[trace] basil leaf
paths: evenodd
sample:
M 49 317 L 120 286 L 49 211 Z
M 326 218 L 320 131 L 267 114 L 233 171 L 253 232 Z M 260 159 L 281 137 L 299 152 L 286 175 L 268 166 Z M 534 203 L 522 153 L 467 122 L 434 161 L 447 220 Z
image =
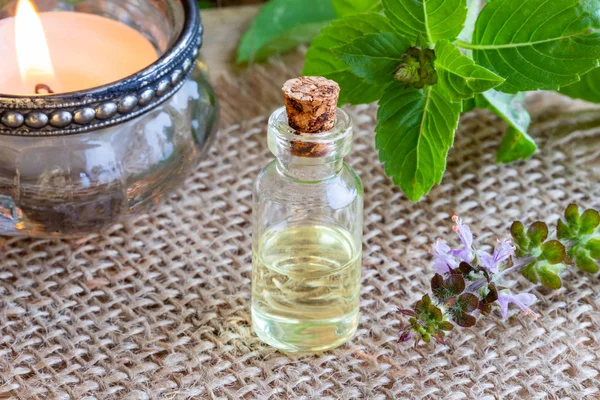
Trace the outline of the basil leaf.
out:
M 376 146 L 379 151 L 379 158 L 384 163 L 386 174 L 391 177 L 395 184 L 400 186 L 410 200 L 416 201 L 431 190 L 434 184 L 440 183 L 445 169 L 448 150 L 452 145 L 462 106 L 458 103 L 451 103 L 440 92 L 438 86 L 428 86 L 424 89 L 406 88 L 399 84 L 395 83 L 387 87 L 383 97 L 379 103 L 376 132 Z
M 272 0 L 260 8 L 259 13 L 252 22 L 250 27 L 241 40 L 237 54 L 237 62 L 262 61 L 274 54 L 290 50 L 301 44 L 309 41 L 318 34 L 320 30 L 335 18 L 335 13 L 330 1 L 316 0 L 291 1 L 286 0 Z
M 520 93 L 515 95 L 503 93 L 492 89 L 477 97 L 479 107 L 485 107 L 490 109 L 498 115 L 505 119 L 507 123 L 519 130 L 524 131 L 528 129 L 531 119 L 527 111 L 524 106 L 524 94 Z
M 321 75 L 333 80 L 339 84 L 341 90 L 338 102 L 339 105 L 350 104 L 354 105 L 359 104 L 370 104 L 380 99 L 384 92 L 385 86 L 369 84 L 365 82 L 355 75 L 348 69 L 344 71 L 337 71 L 325 74 L 320 74 L 314 73 L 310 75 Z
M 462 103 L 462 112 L 464 113 L 469 112 L 477 108 L 478 108 L 476 97 L 473 97 L 473 98 L 465 100 Z
M 579 80 L 579 75 L 597 67 L 600 56 L 600 2 L 595 0 L 495 0 L 487 3 L 478 17 L 472 44 L 458 43 L 461 47 L 472 49 L 475 61 L 504 77 L 506 81 L 498 90 L 510 93 L 541 89 L 554 90 Z
M 477 65 L 468 57 L 463 55 L 457 47 L 450 42 L 444 39 L 437 42 L 435 49 L 436 55 L 436 59 L 435 64 L 438 75 L 438 84 L 442 93 L 453 102 L 461 102 L 472 97 L 477 93 L 482 93 L 503 83 L 504 79 L 485 68 Z
M 509 126 L 504 135 L 498 150 L 496 161 L 500 163 L 508 163 L 519 160 L 524 160 L 529 158 L 534 154 L 537 149 L 537 146 L 535 142 L 525 131 L 521 131 L 512 126 Z
M 561 88 L 559 92 L 571 97 L 585 100 L 591 102 L 600 103 L 600 68 L 596 68 L 582 76 L 580 81 L 570 85 Z
M 341 88 L 339 104 L 349 103 L 354 104 L 370 103 L 382 97 L 385 86 L 369 84 L 353 74 L 349 67 L 330 50 L 344 45 L 366 34 L 384 32 L 392 32 L 393 28 L 387 18 L 381 14 L 370 13 L 347 17 L 332 22 L 330 26 L 324 28 L 321 32 L 313 41 L 311 46 L 306 55 L 306 63 L 302 75 L 321 75 L 338 82 Z
M 463 28 L 467 15 L 466 0 L 382 0 L 385 13 L 394 25 L 396 29 L 414 43 L 420 34 L 426 39 L 428 43 L 435 43 L 440 39 L 454 39 L 459 35 Z
M 336 13 L 337 17 L 340 18 L 352 15 L 368 12 L 374 12 L 382 10 L 381 0 L 331 0 Z
M 390 84 L 393 80 L 393 75 L 398 66 L 401 62 L 404 54 L 410 46 L 410 42 L 403 37 L 391 32 L 383 32 L 385 33 L 367 34 L 354 40 L 349 44 L 333 49 L 334 53 L 338 55 L 351 69 L 354 74 L 362 78 L 368 83 L 385 84 Z
M 502 93 L 495 90 L 490 90 L 477 97 L 477 105 L 480 107 L 486 107 L 496 114 L 503 118 L 509 125 L 498 150 L 497 157 L 497 162 L 506 163 L 528 158 L 532 156 L 538 148 L 535 142 L 527 133 L 531 120 L 530 116 L 523 104 L 524 98 L 524 94 L 521 93 L 516 95 Z

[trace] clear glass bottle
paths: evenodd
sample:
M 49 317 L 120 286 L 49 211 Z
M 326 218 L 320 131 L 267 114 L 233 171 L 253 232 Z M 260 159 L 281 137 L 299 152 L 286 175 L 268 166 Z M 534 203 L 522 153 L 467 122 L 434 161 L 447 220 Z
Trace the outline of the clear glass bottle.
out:
M 264 168 L 255 181 L 253 193 L 253 243 L 252 310 L 253 329 L 261 340 L 281 350 L 293 352 L 309 352 L 322 351 L 339 346 L 352 337 L 358 326 L 362 251 L 363 188 L 359 176 L 342 160 L 351 148 L 353 125 L 347 113 L 338 108 L 334 129 L 327 132 L 298 136 L 287 122 L 286 109 L 282 107 L 273 113 L 268 124 L 268 146 L 277 159 Z

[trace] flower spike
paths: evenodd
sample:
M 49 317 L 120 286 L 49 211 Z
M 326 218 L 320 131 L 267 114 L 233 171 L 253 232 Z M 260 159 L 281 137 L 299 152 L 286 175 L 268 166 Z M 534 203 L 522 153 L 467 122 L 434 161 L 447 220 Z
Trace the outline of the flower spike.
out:
M 533 283 L 540 283 L 551 290 L 561 288 L 560 274 L 568 267 L 576 267 L 586 272 L 595 273 L 600 269 L 600 213 L 595 210 L 580 211 L 576 205 L 570 204 L 564 214 L 564 218 L 559 221 L 555 230 L 550 230 L 547 224 L 538 220 L 527 228 L 517 220 L 511 226 L 512 241 L 505 239 L 497 241 L 491 253 L 473 247 L 473 235 L 469 227 L 456 215 L 451 218 L 454 224 L 452 230 L 459 236 L 462 247 L 454 249 L 443 239 L 437 239 L 432 248 L 433 266 L 436 273 L 431 280 L 431 296 L 426 294 L 410 309 L 399 309 L 400 313 L 409 319 L 409 325 L 401 331 L 399 343 L 413 339 L 416 347 L 420 342 L 446 344 L 446 334 L 456 326 L 467 328 L 475 325 L 479 316 L 491 315 L 494 309 L 499 310 L 501 318 L 507 318 L 509 305 L 513 304 L 522 310 L 525 316 L 535 319 L 540 316 L 530 308 L 537 298 L 532 293 L 518 292 L 503 285 L 504 277 L 513 272 L 519 272 Z

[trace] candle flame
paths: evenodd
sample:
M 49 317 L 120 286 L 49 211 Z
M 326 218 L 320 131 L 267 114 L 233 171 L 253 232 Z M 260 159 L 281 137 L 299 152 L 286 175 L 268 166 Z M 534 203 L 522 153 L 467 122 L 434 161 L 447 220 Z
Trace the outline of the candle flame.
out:
M 34 90 L 35 85 L 42 83 L 50 86 L 54 82 L 55 76 L 48 46 L 41 21 L 35 7 L 30 0 L 19 0 L 15 23 L 15 38 L 17 54 L 17 59 L 22 80 Z

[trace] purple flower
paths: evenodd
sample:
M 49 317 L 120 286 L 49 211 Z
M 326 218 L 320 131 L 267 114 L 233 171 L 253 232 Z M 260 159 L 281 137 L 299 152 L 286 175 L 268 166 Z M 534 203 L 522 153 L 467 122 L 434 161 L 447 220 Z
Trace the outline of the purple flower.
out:
M 444 274 L 450 271 L 450 269 L 454 269 L 458 267 L 458 263 L 453 254 L 453 251 L 447 243 L 440 239 L 438 239 L 435 243 L 433 247 L 434 262 L 433 267 L 436 273 L 440 274 Z
M 398 342 L 405 342 L 410 340 L 414 338 L 415 337 L 414 333 L 407 328 L 407 329 L 402 332 L 398 340 Z
M 439 239 L 436 242 L 433 247 L 434 263 L 434 270 L 440 274 L 444 274 L 448 272 L 452 269 L 456 269 L 462 261 L 470 263 L 474 260 L 474 254 L 472 246 L 473 242 L 473 235 L 468 226 L 463 224 L 461 219 L 453 215 L 452 220 L 457 224 L 453 227 L 453 231 L 457 233 L 464 247 L 460 249 L 452 249 L 446 242 Z
M 526 315 L 531 315 L 535 318 L 537 318 L 537 314 L 528 306 L 534 303 L 536 298 L 533 294 L 525 293 L 512 294 L 509 290 L 503 290 L 498 293 L 498 300 L 502 317 L 504 320 L 507 316 L 508 312 L 508 307 L 509 303 L 513 303 L 523 310 Z
M 453 254 L 469 264 L 474 258 L 472 249 L 473 239 L 473 235 L 470 229 L 467 225 L 463 224 L 461 219 L 456 216 L 453 216 L 452 219 L 456 224 L 452 229 L 457 233 L 463 245 L 463 249 L 453 250 Z
M 514 249 L 507 239 L 501 241 L 499 240 L 496 245 L 492 256 L 489 253 L 479 250 L 477 252 L 479 259 L 482 263 L 484 268 L 490 273 L 495 274 L 500 271 L 500 265 L 514 254 Z

